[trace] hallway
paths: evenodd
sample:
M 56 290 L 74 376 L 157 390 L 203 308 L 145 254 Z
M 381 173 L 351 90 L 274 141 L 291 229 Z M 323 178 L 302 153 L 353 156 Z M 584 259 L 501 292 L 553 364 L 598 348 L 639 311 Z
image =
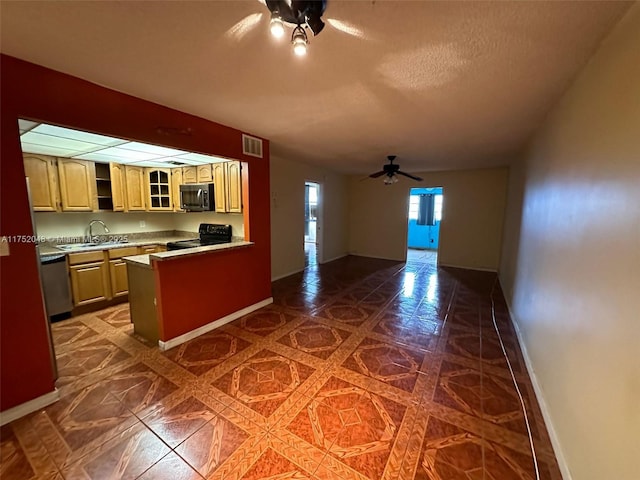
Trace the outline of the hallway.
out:
M 62 398 L 54 405 L 2 427 L 2 480 L 40 478 L 250 479 L 281 478 L 340 479 L 482 479 L 493 480 L 561 478 L 495 275 L 491 273 L 438 268 L 424 257 L 403 263 L 352 256 L 318 266 L 273 283 L 273 304 L 164 353 L 133 336 L 126 304 L 54 324 Z M 525 417 L 501 344 L 502 340 L 524 402 L 537 460 L 535 466 Z M 492 317 L 492 295 L 495 303 L 495 326 Z

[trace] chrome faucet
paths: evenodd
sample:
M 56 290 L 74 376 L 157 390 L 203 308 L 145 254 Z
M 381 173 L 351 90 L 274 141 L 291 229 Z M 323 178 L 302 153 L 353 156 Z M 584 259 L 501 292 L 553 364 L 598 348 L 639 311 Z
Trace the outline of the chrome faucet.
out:
M 93 242 L 93 237 L 92 228 L 95 223 L 99 223 L 103 226 L 104 230 L 105 233 L 109 233 L 109 230 L 105 223 L 101 220 L 95 220 L 95 219 L 90 221 L 88 228 L 89 232 L 89 236 Z

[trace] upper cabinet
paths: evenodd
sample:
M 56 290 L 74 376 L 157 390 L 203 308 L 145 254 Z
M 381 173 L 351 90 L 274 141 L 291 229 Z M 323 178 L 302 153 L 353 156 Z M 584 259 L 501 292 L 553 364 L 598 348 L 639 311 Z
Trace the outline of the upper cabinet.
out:
M 197 168 L 197 183 L 209 183 L 213 182 L 212 169 L 210 163 L 205 165 L 199 165 Z
M 95 168 L 97 195 L 98 210 L 102 210 L 113 211 L 114 209 L 112 187 L 111 169 L 109 164 L 101 163 L 96 163 Z
M 125 211 L 142 211 L 146 210 L 145 201 L 145 168 L 126 165 L 124 167 L 125 188 L 126 196 Z
M 214 185 L 215 203 L 215 212 L 226 212 L 227 210 L 226 190 L 225 171 L 225 163 L 216 163 L 212 165 Z
M 148 183 L 148 202 L 149 210 L 164 210 L 169 211 L 173 210 L 171 191 L 171 170 L 167 168 L 147 168 L 146 172 Z
M 191 167 L 182 167 L 182 171 L 183 181 L 184 184 L 191 184 L 198 183 L 197 171 L 197 167 L 193 166 L 189 166 Z
M 183 211 L 181 204 L 180 189 L 180 185 L 183 184 L 183 172 L 182 168 L 171 168 L 171 188 L 174 208 L 172 209 L 175 211 Z
M 25 172 L 29 180 L 33 211 L 115 211 L 119 212 L 138 211 L 183 211 L 180 204 L 180 185 L 191 183 L 215 183 L 215 212 L 242 213 L 242 194 L 241 163 L 237 161 L 222 162 L 198 166 L 177 168 L 148 168 L 116 163 L 97 163 L 69 158 L 57 158 L 51 156 L 27 153 L 23 155 Z
M 63 211 L 92 211 L 97 209 L 97 198 L 95 168 L 93 162 L 73 159 L 64 159 L 60 158 L 58 161 L 58 170 L 60 185 L 60 194 Z
M 242 213 L 242 193 L 241 170 L 241 165 L 239 161 L 225 162 L 226 170 L 227 204 L 227 211 L 231 213 Z
M 32 206 L 34 211 L 60 211 L 58 179 L 55 157 L 32 154 L 25 154 L 23 158 L 24 162 L 25 174 L 29 179 Z
M 233 161 L 231 162 L 224 162 L 212 164 L 213 178 L 215 189 L 215 212 L 242 213 L 241 169 L 240 162 Z
M 113 211 L 125 211 L 125 205 L 126 193 L 124 175 L 125 177 L 124 169 L 124 165 L 115 163 L 110 163 L 109 166 L 110 171 L 111 189 Z

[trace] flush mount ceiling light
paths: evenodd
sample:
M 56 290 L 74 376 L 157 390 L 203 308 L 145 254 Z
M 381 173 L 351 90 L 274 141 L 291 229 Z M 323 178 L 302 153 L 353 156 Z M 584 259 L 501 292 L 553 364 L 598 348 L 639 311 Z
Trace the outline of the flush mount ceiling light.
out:
M 282 37 L 284 33 L 284 24 L 295 26 L 292 34 L 291 41 L 295 54 L 300 56 L 306 54 L 307 46 L 309 42 L 304 28 L 308 28 L 313 32 L 314 36 L 319 34 L 325 25 L 321 18 L 326 8 L 326 0 L 266 0 L 265 3 L 271 14 L 270 30 L 274 37 Z

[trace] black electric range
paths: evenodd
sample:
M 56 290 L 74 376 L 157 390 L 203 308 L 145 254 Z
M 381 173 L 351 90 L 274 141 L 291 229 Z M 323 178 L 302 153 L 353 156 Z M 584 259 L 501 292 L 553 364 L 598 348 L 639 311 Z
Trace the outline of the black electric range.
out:
M 203 223 L 199 225 L 199 238 L 166 243 L 168 251 L 212 245 L 227 243 L 231 242 L 232 238 L 232 227 L 228 224 L 213 224 Z

